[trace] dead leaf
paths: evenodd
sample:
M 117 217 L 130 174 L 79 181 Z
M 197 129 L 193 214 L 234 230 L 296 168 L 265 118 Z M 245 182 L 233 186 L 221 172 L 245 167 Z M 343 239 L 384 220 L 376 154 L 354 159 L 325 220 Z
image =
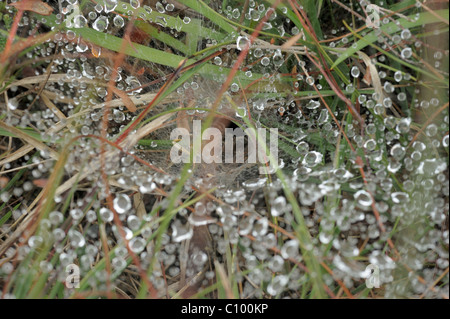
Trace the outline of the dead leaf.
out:
M 366 72 L 363 79 L 363 82 L 370 86 L 372 82 L 372 80 L 370 72 L 370 68 L 368 67 L 367 66 Z
M 47 16 L 51 14 L 54 9 L 52 7 L 45 3 L 40 0 L 22 0 L 17 2 L 9 4 L 9 5 L 14 7 L 18 10 L 30 11 L 38 14 Z
M 92 55 L 97 58 L 99 58 L 101 54 L 101 48 L 96 46 L 92 45 L 91 50 Z
M 144 74 L 145 70 L 145 68 L 143 67 L 137 71 L 136 74 L 140 76 Z
M 3 177 L 0 177 L 0 189 L 2 189 L 6 187 L 6 186 L 9 182 L 9 178 L 5 176 L 1 176 Z
M 44 188 L 47 185 L 48 179 L 35 179 L 37 180 L 33 180 L 33 184 L 36 186 L 40 188 Z
M 358 53 L 359 58 L 363 60 L 367 68 L 366 74 L 365 77 L 364 77 L 368 84 L 369 78 L 366 79 L 367 74 L 370 74 L 370 82 L 374 88 L 376 93 L 378 93 L 378 98 L 377 103 L 378 103 L 382 104 L 383 102 L 384 97 L 383 90 L 377 68 L 368 55 L 361 51 L 356 52 Z

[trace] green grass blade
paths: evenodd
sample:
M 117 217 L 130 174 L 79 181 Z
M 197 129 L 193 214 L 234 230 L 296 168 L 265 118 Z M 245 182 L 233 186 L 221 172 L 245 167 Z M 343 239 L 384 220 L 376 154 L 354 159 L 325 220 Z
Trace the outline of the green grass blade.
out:
M 380 29 L 383 32 L 391 35 L 402 30 L 424 25 L 432 23 L 436 23 L 436 17 L 432 14 L 428 12 L 420 13 L 416 20 L 416 15 L 412 15 L 408 16 L 408 20 L 404 18 L 397 19 L 397 22 L 392 22 L 382 26 Z M 343 52 L 334 63 L 330 69 L 333 69 L 348 58 L 364 48 L 378 40 L 378 36 L 372 31 L 354 45 L 353 45 Z M 444 10 L 440 10 L 434 12 L 443 18 L 448 20 L 449 16 L 449 10 L 448 9 Z

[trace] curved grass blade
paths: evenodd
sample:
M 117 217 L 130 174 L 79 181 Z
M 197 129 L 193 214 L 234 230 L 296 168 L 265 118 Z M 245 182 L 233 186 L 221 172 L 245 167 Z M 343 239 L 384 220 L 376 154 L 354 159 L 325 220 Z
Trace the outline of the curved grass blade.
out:
M 392 22 L 382 26 L 380 29 L 383 32 L 391 35 L 402 30 L 424 25 L 432 23 L 436 23 L 436 17 L 429 13 L 420 13 L 417 19 L 416 15 L 412 15 L 408 16 L 408 20 L 404 18 L 399 18 L 396 22 Z M 333 69 L 348 58 L 353 55 L 358 51 L 361 51 L 362 49 L 378 40 L 378 35 L 376 35 L 375 31 L 372 31 L 362 39 L 357 42 L 356 45 L 353 45 L 343 52 L 334 63 L 330 69 Z M 444 10 L 440 10 L 434 12 L 444 18 L 448 20 L 449 16 L 449 10 L 448 9 Z

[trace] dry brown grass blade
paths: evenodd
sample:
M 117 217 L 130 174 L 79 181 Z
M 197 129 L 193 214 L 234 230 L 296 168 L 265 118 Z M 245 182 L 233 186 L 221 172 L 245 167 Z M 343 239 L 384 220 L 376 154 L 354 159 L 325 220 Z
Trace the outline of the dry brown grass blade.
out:
M 40 97 L 43 102 L 60 120 L 66 120 L 67 118 L 46 95 L 45 93 L 41 93 Z
M 205 270 L 203 270 L 195 274 L 185 286 L 181 286 L 179 282 L 177 286 L 182 288 L 171 298 L 173 299 L 184 298 L 183 296 L 193 287 L 193 283 L 195 283 L 199 281 L 199 279 L 203 277 L 205 272 Z M 193 293 L 192 296 L 194 295 Z
M 137 192 L 133 195 L 133 199 L 134 207 L 136 211 L 136 215 L 141 219 L 142 219 L 147 215 L 147 211 L 146 211 L 144 202 L 141 193 Z
M 28 38 L 19 41 L 12 46 L 8 52 L 6 48 L 0 56 L 0 63 L 4 63 L 7 59 L 18 54 L 27 48 L 37 43 L 43 43 L 50 39 L 54 37 L 56 31 L 50 31 L 48 33 L 36 36 L 31 36 Z
M 149 100 L 152 100 L 156 95 L 156 93 L 148 93 L 140 95 L 140 98 L 136 98 L 135 96 L 129 97 L 135 106 L 139 106 L 147 104 Z M 180 99 L 173 94 L 170 94 L 158 103 L 162 104 L 174 102 L 179 100 Z M 117 100 L 112 100 L 109 104 L 110 107 L 117 107 L 125 105 L 121 99 L 115 99 Z M 96 109 L 105 107 L 105 103 L 95 105 L 91 107 L 91 109 Z M 90 111 L 88 110 L 84 111 L 79 112 L 81 113 L 85 113 Z
M 384 98 L 383 89 L 379 75 L 376 67 L 372 62 L 372 61 L 368 55 L 361 51 L 357 51 L 358 55 L 364 62 L 365 63 L 370 74 L 371 82 L 374 88 L 376 93 L 378 93 L 379 97 L 377 101 L 378 103 L 382 104 Z
M 127 149 L 132 146 L 137 144 L 140 139 L 141 139 L 152 132 L 160 128 L 166 121 L 170 119 L 173 115 L 172 113 L 168 113 L 157 118 L 151 122 L 138 129 L 137 132 L 131 135 L 124 140 L 125 141 L 119 144 L 126 149 Z
M 214 265 L 217 272 L 220 278 L 222 286 L 225 291 L 225 292 L 227 299 L 235 299 L 230 284 L 230 282 L 223 266 L 216 260 L 214 260 Z
M 358 18 L 363 21 L 365 21 L 365 18 L 347 6 L 339 1 L 335 0 L 330 0 L 334 3 L 335 3 L 343 8 Z
M 46 162 L 48 161 L 46 160 L 26 165 L 21 165 L 21 166 L 10 169 L 4 171 L 0 171 L 0 175 L 6 174 L 8 173 L 17 171 L 22 169 L 36 166 Z M 0 184 L 0 188 L 6 186 L 2 186 L 1 182 Z
M 52 158 L 57 159 L 59 158 L 59 154 L 55 151 L 43 143 L 36 139 L 24 133 L 20 130 L 1 121 L 0 122 L 0 127 L 20 138 L 28 143 L 40 151 L 48 153 Z
M 5 164 L 13 162 L 18 159 L 24 156 L 34 149 L 34 146 L 33 146 L 29 144 L 22 146 L 22 147 L 7 157 L 0 161 L 0 166 Z
M 34 210 L 27 214 L 22 216 L 9 228 L 13 229 L 17 224 L 17 227 L 14 232 L 4 241 L 0 247 L 0 257 L 5 253 L 8 248 L 16 242 L 20 237 L 29 227 L 31 223 L 35 221 L 35 218 L 38 214 L 38 210 L 34 208 Z M 41 198 L 38 196 L 35 201 L 36 202 Z
M 14 7 L 19 10 L 20 9 L 24 10 L 25 11 L 29 11 L 42 15 L 48 16 L 49 15 L 53 12 L 53 8 L 46 3 L 45 3 L 40 0 L 23 0 L 13 3 L 8 4 Z
M 430 13 L 438 20 L 448 25 L 449 25 L 449 21 L 445 19 L 439 15 L 434 12 L 434 10 L 433 10 L 426 5 L 425 4 L 424 2 L 421 2 L 421 6 Z
M 449 270 L 448 266 L 445 271 L 427 288 L 422 294 L 419 298 L 419 299 L 423 299 L 428 291 L 432 289 L 446 276 L 449 271 Z
M 6 89 L 8 89 L 14 86 L 20 86 L 34 84 L 38 84 L 43 82 L 47 79 L 47 75 L 42 75 L 29 77 L 16 81 L 13 82 L 6 87 Z M 63 81 L 68 78 L 66 74 L 53 74 L 48 77 L 48 83 Z M 84 77 L 83 80 L 84 82 Z
M 122 101 L 126 108 L 131 112 L 136 112 L 137 109 L 135 105 L 128 95 L 123 91 L 114 86 L 112 86 L 111 89 Z
M 121 98 L 109 102 L 109 107 L 114 107 L 125 106 L 132 112 L 136 111 L 136 106 L 147 104 L 150 100 L 154 99 L 157 93 L 149 93 L 141 94 L 139 98 L 133 96 L 129 96 L 123 91 L 116 89 L 112 92 Z M 22 86 L 31 89 L 30 85 L 35 85 L 45 81 L 49 83 L 61 82 L 71 82 L 72 80 L 68 78 L 66 74 L 53 74 L 48 77 L 44 75 L 29 77 L 13 82 L 7 86 L 7 89 L 14 86 Z M 72 103 L 73 101 L 69 99 L 64 99 L 60 100 L 60 97 L 53 92 L 45 91 L 42 92 L 45 93 L 49 99 L 57 100 L 64 103 Z M 92 111 L 92 109 L 97 109 L 105 107 L 105 103 L 100 103 L 85 110 L 83 110 L 73 115 L 74 117 L 79 116 Z M 93 84 L 97 86 L 107 87 L 107 84 L 96 81 L 84 77 L 79 80 L 89 84 Z M 173 94 L 170 94 L 158 103 L 168 103 L 176 101 L 180 99 Z
M 55 194 L 59 195 L 68 190 L 74 185 L 77 180 L 82 180 L 91 174 L 99 170 L 100 166 L 100 162 L 97 158 L 96 160 L 92 162 L 86 170 L 79 172 L 66 181 L 61 185 L 57 189 Z M 139 130 L 141 135 L 142 134 L 147 131 L 147 134 L 152 131 L 157 129 L 166 121 L 173 115 L 171 113 L 166 115 L 162 116 L 149 123 Z M 135 135 L 139 133 L 135 133 L 130 135 L 123 141 L 118 145 L 124 149 L 129 149 L 135 145 L 140 140 Z M 116 160 L 120 152 L 121 151 L 117 149 L 113 149 L 115 150 L 108 151 L 104 157 L 108 160 L 112 159 Z M 146 134 L 142 135 L 145 136 Z
M 57 101 L 59 103 L 69 104 L 73 104 L 74 102 L 75 101 L 71 98 L 66 96 L 62 97 L 61 96 L 61 95 L 55 92 L 47 90 L 44 89 L 42 92 L 44 94 L 50 99 L 53 101 Z
M 303 35 L 303 30 L 296 35 L 292 37 L 281 46 L 282 49 L 287 49 L 292 47 Z

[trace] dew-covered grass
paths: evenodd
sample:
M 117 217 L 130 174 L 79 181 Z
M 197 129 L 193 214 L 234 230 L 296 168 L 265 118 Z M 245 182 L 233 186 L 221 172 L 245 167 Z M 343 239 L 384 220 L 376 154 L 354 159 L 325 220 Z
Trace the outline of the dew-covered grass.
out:
M 448 1 L 336 0 L 9 0 L 0 2 L 0 298 L 236 298 L 240 299 L 317 298 L 449 298 L 449 175 L 449 116 Z M 258 132 L 231 144 L 231 153 L 224 142 L 222 156 L 238 156 L 239 142 L 248 150 L 253 138 L 269 164 L 249 161 L 250 155 L 244 151 L 244 163 L 175 163 L 170 155 L 175 142 L 170 133 L 177 128 L 195 134 L 194 120 L 202 120 L 202 130 L 213 128 L 221 132 L 228 128 Z M 271 148 L 271 136 L 261 134 L 276 128 L 277 151 Z

